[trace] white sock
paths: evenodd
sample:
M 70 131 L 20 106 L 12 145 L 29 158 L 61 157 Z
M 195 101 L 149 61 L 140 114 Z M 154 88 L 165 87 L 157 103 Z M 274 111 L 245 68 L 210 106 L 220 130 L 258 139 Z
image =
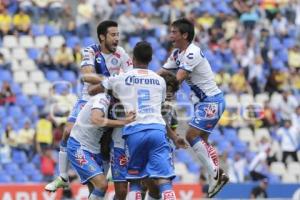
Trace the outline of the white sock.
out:
M 68 178 L 68 174 L 69 164 L 67 153 L 66 151 L 61 151 L 60 149 L 59 154 L 59 164 L 58 162 L 59 168 L 59 172 L 60 176 L 66 180 L 70 179 Z
M 104 197 L 100 197 L 96 195 L 92 194 L 91 194 L 88 199 L 89 200 L 104 200 Z
M 207 143 L 202 140 L 196 142 L 192 147 L 195 152 L 197 156 L 200 160 L 201 162 L 206 168 L 208 172 L 212 177 L 216 177 L 219 168 L 219 164 L 218 155 L 215 148 L 211 145 Z
M 145 198 L 145 200 L 159 200 L 161 199 L 157 199 L 150 196 L 148 192 L 147 191 Z
M 162 194 L 162 200 L 176 200 L 176 196 L 174 191 L 172 190 L 165 190 L 167 191 L 163 191 Z
M 141 191 L 130 191 L 127 195 L 126 200 L 142 200 L 142 198 Z

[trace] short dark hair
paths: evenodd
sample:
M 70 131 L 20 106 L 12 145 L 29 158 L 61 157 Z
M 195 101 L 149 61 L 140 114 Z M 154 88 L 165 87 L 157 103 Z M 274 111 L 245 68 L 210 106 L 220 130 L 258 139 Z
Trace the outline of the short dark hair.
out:
M 177 30 L 179 30 L 181 34 L 187 33 L 188 35 L 187 40 L 191 43 L 193 41 L 195 33 L 194 27 L 193 23 L 186 19 L 186 18 L 183 18 L 179 19 L 175 21 L 170 25 L 179 29 Z
M 180 85 L 174 74 L 168 71 L 164 71 L 160 73 L 160 76 L 164 78 L 165 82 L 166 82 L 167 92 L 169 92 L 173 94 L 179 90 L 179 85 Z
M 153 51 L 151 46 L 150 43 L 149 43 L 145 41 L 139 41 L 135 46 L 133 50 L 133 55 L 134 59 L 140 63 L 145 64 L 147 64 L 151 62 L 152 58 L 152 53 Z
M 106 35 L 108 30 L 108 28 L 113 27 L 118 27 L 118 23 L 114 21 L 110 20 L 106 20 L 102 22 L 97 26 L 97 36 L 100 42 L 100 38 L 99 35 Z

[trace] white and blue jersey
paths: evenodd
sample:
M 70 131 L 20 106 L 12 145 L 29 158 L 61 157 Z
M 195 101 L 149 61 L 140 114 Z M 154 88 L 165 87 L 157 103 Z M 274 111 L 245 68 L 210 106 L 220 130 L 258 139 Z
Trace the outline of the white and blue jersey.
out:
M 174 177 L 174 171 L 172 165 L 172 161 L 169 144 L 166 138 L 166 131 L 165 122 L 161 114 L 161 108 L 166 96 L 166 84 L 164 79 L 151 70 L 141 69 L 135 69 L 118 76 L 109 78 L 102 83 L 104 87 L 111 90 L 121 102 L 126 112 L 132 111 L 136 111 L 136 121 L 133 122 L 126 125 L 123 130 L 123 137 L 125 141 L 127 149 L 128 164 L 127 169 L 127 179 L 136 179 L 148 177 L 153 178 L 170 178 Z
M 195 112 L 194 117 L 190 123 L 190 125 L 196 128 L 207 132 L 211 132 L 214 127 L 217 123 L 223 112 L 225 108 L 225 102 L 221 91 L 214 80 L 214 75 L 212 71 L 211 67 L 208 61 L 205 57 L 200 48 L 195 45 L 196 44 L 191 43 L 185 51 L 181 51 L 178 49 L 174 49 L 167 61 L 163 66 L 164 69 L 170 70 L 174 70 L 183 69 L 189 73 L 188 77 L 186 81 L 189 85 L 193 93 L 193 102 L 195 105 Z
M 102 136 L 106 128 L 95 125 L 91 122 L 91 113 L 93 109 L 100 109 L 107 117 L 108 110 L 110 103 L 110 97 L 102 92 L 91 98 L 82 109 L 79 114 L 74 126 L 71 131 L 70 138 L 68 139 L 67 148 L 68 157 L 73 167 L 77 172 L 80 177 L 83 184 L 88 183 L 89 179 L 99 174 L 103 174 L 102 157 L 100 151 L 101 148 L 99 143 Z
M 121 71 L 126 72 L 132 69 L 132 63 L 131 59 L 128 55 L 123 48 L 118 46 L 116 52 L 109 54 L 105 54 L 101 52 L 101 48 L 99 44 L 94 44 L 82 50 L 82 56 L 83 58 L 81 64 L 81 68 L 88 66 L 93 66 L 96 74 L 100 74 L 107 77 L 112 76 L 118 75 Z M 68 118 L 68 122 L 75 122 L 78 114 L 80 110 L 89 99 L 90 95 L 88 94 L 88 90 L 89 84 L 84 81 L 82 91 Z

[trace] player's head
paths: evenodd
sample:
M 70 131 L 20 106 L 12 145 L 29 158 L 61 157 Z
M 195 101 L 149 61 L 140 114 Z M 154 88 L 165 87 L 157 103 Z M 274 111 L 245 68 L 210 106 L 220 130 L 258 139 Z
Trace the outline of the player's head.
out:
M 183 46 L 184 44 L 192 42 L 194 38 L 195 32 L 193 23 L 188 20 L 184 18 L 174 21 L 171 25 L 171 28 L 170 39 L 173 44 L 176 47 L 174 48 L 179 48 Z
M 114 53 L 116 50 L 118 45 L 119 39 L 118 23 L 114 21 L 108 20 L 101 22 L 97 27 L 97 36 L 101 45 L 101 48 L 104 49 L 108 50 L 109 52 Z
M 160 73 L 160 76 L 163 77 L 166 83 L 167 91 L 166 89 L 167 95 L 166 101 L 167 100 L 171 100 L 176 92 L 178 91 L 179 87 L 179 83 L 174 74 L 168 71 L 162 71 L 164 72 Z
M 144 41 L 141 41 L 136 44 L 133 50 L 133 66 L 141 68 L 142 67 L 147 68 L 148 64 L 150 63 L 152 59 L 152 55 L 153 51 L 151 46 L 148 42 Z

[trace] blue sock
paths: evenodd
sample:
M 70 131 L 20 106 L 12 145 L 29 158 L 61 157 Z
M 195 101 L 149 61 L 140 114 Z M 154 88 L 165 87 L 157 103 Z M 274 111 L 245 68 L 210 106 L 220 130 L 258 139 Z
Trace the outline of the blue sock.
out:
M 95 188 L 92 193 L 94 195 L 98 197 L 104 197 L 105 196 L 105 192 L 99 189 L 97 189 Z
M 173 190 L 173 188 L 171 182 L 167 182 L 169 183 L 160 184 L 159 187 L 160 194 L 161 194 L 165 191 L 169 190 Z
M 138 183 L 130 183 L 130 190 L 128 191 L 141 191 L 141 185 Z
M 198 136 L 195 138 L 190 142 L 189 143 L 192 148 L 197 142 L 198 142 L 202 140 L 200 136 Z

